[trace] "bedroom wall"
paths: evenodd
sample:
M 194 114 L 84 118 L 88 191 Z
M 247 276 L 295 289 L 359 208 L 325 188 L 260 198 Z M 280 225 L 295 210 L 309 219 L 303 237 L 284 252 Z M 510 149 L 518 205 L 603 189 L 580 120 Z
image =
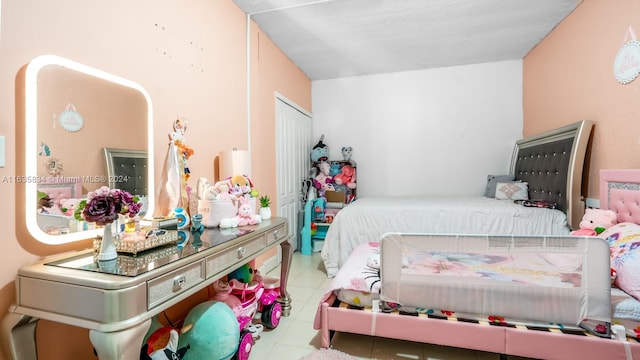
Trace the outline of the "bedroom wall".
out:
M 237 147 L 241 149 L 248 147 L 247 125 L 246 16 L 231 0 L 195 0 L 181 1 L 127 0 L 101 1 L 69 0 L 50 1 L 31 0 L 2 0 L 0 35 L 0 133 L 6 140 L 6 166 L 0 169 L 0 178 L 16 176 L 16 155 L 24 150 L 16 147 L 16 133 L 21 125 L 15 122 L 15 89 L 18 70 L 35 56 L 50 53 L 65 57 L 137 82 L 149 91 L 154 107 L 154 123 L 156 181 L 160 178 L 172 123 L 178 115 L 186 118 L 189 123 L 185 138 L 196 153 L 188 160 L 194 187 L 196 178 L 203 176 L 213 179 L 214 159 L 220 151 Z M 262 193 L 275 194 L 275 98 L 276 91 L 311 112 L 311 81 L 252 23 L 251 30 L 252 86 L 251 107 L 252 111 L 251 138 L 253 153 L 252 178 Z M 88 243 L 58 247 L 44 246 L 34 241 L 21 229 L 16 228 L 16 184 L 0 181 L 2 248 L 0 252 L 0 319 L 15 299 L 15 278 L 18 268 L 51 254 L 83 249 Z M 38 327 L 37 336 L 40 359 L 88 359 L 94 357 L 86 330 L 41 320 Z M 0 360 L 5 358 L 0 350 Z
M 340 149 L 346 145 L 353 147 L 353 159 L 357 161 L 358 196 L 407 195 L 423 194 L 442 195 L 479 195 L 483 193 L 487 174 L 508 174 L 511 155 L 515 141 L 522 137 L 522 62 L 518 60 L 376 75 L 312 81 L 314 144 L 323 133 L 333 159 L 342 159 Z
M 585 0 L 523 59 L 523 90 L 524 134 L 528 135 L 584 119 L 593 120 L 595 125 L 588 165 L 585 191 L 589 198 L 599 198 L 599 169 L 640 168 L 640 79 L 624 85 L 617 82 L 613 73 L 613 62 L 626 37 L 631 40 L 627 33 L 629 26 L 640 37 L 640 0 Z

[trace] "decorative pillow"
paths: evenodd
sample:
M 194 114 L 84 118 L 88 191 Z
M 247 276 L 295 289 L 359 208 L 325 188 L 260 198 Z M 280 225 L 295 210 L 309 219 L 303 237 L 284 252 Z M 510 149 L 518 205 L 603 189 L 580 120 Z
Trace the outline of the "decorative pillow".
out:
M 639 300 L 640 300 L 640 225 L 628 222 L 625 222 L 614 225 L 600 234 L 599 237 L 606 239 L 610 246 L 611 252 L 611 267 L 616 271 L 617 275 L 614 284 L 628 294 Z
M 498 182 L 496 187 L 495 198 L 499 200 L 529 200 L 528 191 L 528 182 Z
M 495 198 L 496 186 L 498 182 L 509 182 L 515 180 L 515 175 L 487 175 L 487 184 L 485 189 L 484 196 L 486 197 Z

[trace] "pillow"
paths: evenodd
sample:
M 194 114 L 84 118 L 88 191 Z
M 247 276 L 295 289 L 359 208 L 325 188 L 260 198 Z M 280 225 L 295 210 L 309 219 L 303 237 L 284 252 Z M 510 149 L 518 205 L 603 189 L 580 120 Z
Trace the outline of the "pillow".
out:
M 616 271 L 617 275 L 614 284 L 628 294 L 639 300 L 640 298 L 640 225 L 628 222 L 625 222 L 614 225 L 600 234 L 599 237 L 604 238 L 609 244 L 611 251 L 611 267 Z
M 529 200 L 528 191 L 528 182 L 498 182 L 496 186 L 495 198 L 499 200 Z
M 484 194 L 485 197 L 495 198 L 496 186 L 498 182 L 509 182 L 515 180 L 515 175 L 487 175 L 487 182 Z

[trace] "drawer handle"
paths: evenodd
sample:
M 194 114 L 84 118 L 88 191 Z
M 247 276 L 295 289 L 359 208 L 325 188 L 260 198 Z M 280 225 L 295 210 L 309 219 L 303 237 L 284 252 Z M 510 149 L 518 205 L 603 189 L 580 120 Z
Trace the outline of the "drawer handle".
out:
M 186 277 L 185 275 L 181 275 L 174 278 L 173 283 L 173 292 L 176 292 L 182 290 L 182 286 L 186 284 Z
M 278 234 L 278 230 L 276 230 L 273 232 L 274 238 L 274 240 L 277 240 L 279 238 Z
M 243 247 L 239 247 L 237 251 L 237 254 L 239 259 L 243 258 L 246 252 L 246 249 Z

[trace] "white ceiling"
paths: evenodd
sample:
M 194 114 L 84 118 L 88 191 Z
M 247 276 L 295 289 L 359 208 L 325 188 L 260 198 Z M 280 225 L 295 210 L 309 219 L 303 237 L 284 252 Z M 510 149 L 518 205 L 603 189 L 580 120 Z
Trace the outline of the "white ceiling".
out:
M 245 11 L 290 59 L 312 80 L 412 70 L 459 65 L 521 59 L 583 0 L 232 0 Z

